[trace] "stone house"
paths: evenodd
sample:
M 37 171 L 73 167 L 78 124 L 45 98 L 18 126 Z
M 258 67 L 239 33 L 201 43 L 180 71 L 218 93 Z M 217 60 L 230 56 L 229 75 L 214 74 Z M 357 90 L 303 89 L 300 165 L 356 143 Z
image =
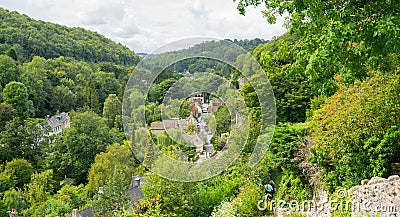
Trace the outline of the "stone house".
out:
M 70 118 L 68 114 L 64 112 L 60 113 L 58 111 L 56 115 L 51 117 L 47 116 L 46 120 L 50 127 L 51 127 L 51 131 L 48 136 L 56 135 L 57 136 L 61 136 L 64 129 L 69 128 L 70 126 Z
M 199 92 L 192 94 L 187 100 L 187 101 L 192 103 L 196 103 L 196 102 L 200 104 L 200 105 L 206 102 L 206 94 L 204 93 Z
M 195 125 L 196 122 L 192 116 L 191 116 L 187 119 L 176 119 L 164 120 L 161 122 L 155 122 L 151 124 L 150 128 L 153 134 L 158 135 L 167 130 L 180 128 L 185 131 L 188 129 L 189 125 Z

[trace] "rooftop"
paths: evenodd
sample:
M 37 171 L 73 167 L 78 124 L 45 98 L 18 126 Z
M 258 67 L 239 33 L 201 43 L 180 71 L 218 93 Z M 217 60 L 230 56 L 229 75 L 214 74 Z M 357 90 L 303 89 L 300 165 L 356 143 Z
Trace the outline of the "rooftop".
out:
M 46 120 L 47 122 L 51 127 L 53 129 L 57 127 L 62 125 L 63 124 L 68 121 L 70 121 L 70 117 L 69 117 L 68 113 L 63 112 L 63 113 L 58 114 Z

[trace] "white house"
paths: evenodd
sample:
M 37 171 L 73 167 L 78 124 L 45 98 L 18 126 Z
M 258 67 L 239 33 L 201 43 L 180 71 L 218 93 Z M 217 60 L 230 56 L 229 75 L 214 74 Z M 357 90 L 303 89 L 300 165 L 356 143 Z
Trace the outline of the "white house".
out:
M 48 116 L 46 119 L 47 123 L 49 124 L 51 128 L 51 133 L 50 131 L 49 136 L 55 135 L 60 136 L 62 135 L 63 130 L 70 127 L 70 118 L 68 114 L 69 113 L 61 112 L 63 113 L 58 113 L 54 116 L 50 117 Z

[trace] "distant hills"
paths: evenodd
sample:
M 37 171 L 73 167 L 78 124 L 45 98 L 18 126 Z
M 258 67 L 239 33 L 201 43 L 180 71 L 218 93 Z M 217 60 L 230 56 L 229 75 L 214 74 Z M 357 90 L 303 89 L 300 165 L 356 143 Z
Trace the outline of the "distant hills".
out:
M 76 60 L 90 63 L 111 62 L 115 64 L 126 66 L 131 66 L 135 65 L 148 54 L 146 53 L 136 53 L 125 46 L 101 35 L 101 34 L 78 27 L 70 27 L 34 19 L 14 11 L 11 12 L 0 7 L 0 54 L 7 54 L 22 62 L 30 62 L 34 56 L 39 56 L 48 59 L 61 57 L 59 56 L 71 57 Z M 264 44 L 269 41 L 257 38 L 255 39 L 233 40 L 225 39 L 240 46 L 249 51 L 261 44 Z M 194 46 L 191 50 L 212 48 L 219 44 L 218 42 L 206 42 Z M 174 70 L 181 72 L 188 70 L 193 63 L 185 63 L 180 67 L 178 67 Z M 174 54 L 187 52 L 187 49 L 176 51 Z
M 116 64 L 127 66 L 136 65 L 140 59 L 133 51 L 119 43 L 117 43 L 95 32 L 75 27 L 68 27 L 48 22 L 40 21 L 31 18 L 26 15 L 22 15 L 15 11 L 11 12 L 0 7 L 0 53 L 12 52 L 16 54 L 18 59 L 23 62 L 31 60 L 33 56 L 40 56 L 46 58 L 56 58 L 60 56 L 72 57 L 77 60 L 94 63 L 103 62 L 112 62 Z

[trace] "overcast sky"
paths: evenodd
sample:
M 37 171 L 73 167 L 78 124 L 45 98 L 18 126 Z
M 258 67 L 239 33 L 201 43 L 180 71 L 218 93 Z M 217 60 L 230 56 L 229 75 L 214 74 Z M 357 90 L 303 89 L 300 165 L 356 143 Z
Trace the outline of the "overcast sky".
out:
M 268 39 L 282 34 L 286 31 L 282 26 L 283 18 L 279 19 L 276 25 L 268 25 L 261 13 L 261 8 L 249 8 L 245 17 L 239 15 L 236 9 L 236 4 L 231 0 L 67 0 L 0 0 L 0 6 L 9 10 L 14 10 L 40 20 L 52 22 L 69 26 L 77 26 L 98 32 L 115 41 L 120 42 L 137 52 L 150 52 L 167 43 L 186 38 L 198 36 L 223 39 L 227 38 L 234 39 L 248 39 L 259 38 Z

